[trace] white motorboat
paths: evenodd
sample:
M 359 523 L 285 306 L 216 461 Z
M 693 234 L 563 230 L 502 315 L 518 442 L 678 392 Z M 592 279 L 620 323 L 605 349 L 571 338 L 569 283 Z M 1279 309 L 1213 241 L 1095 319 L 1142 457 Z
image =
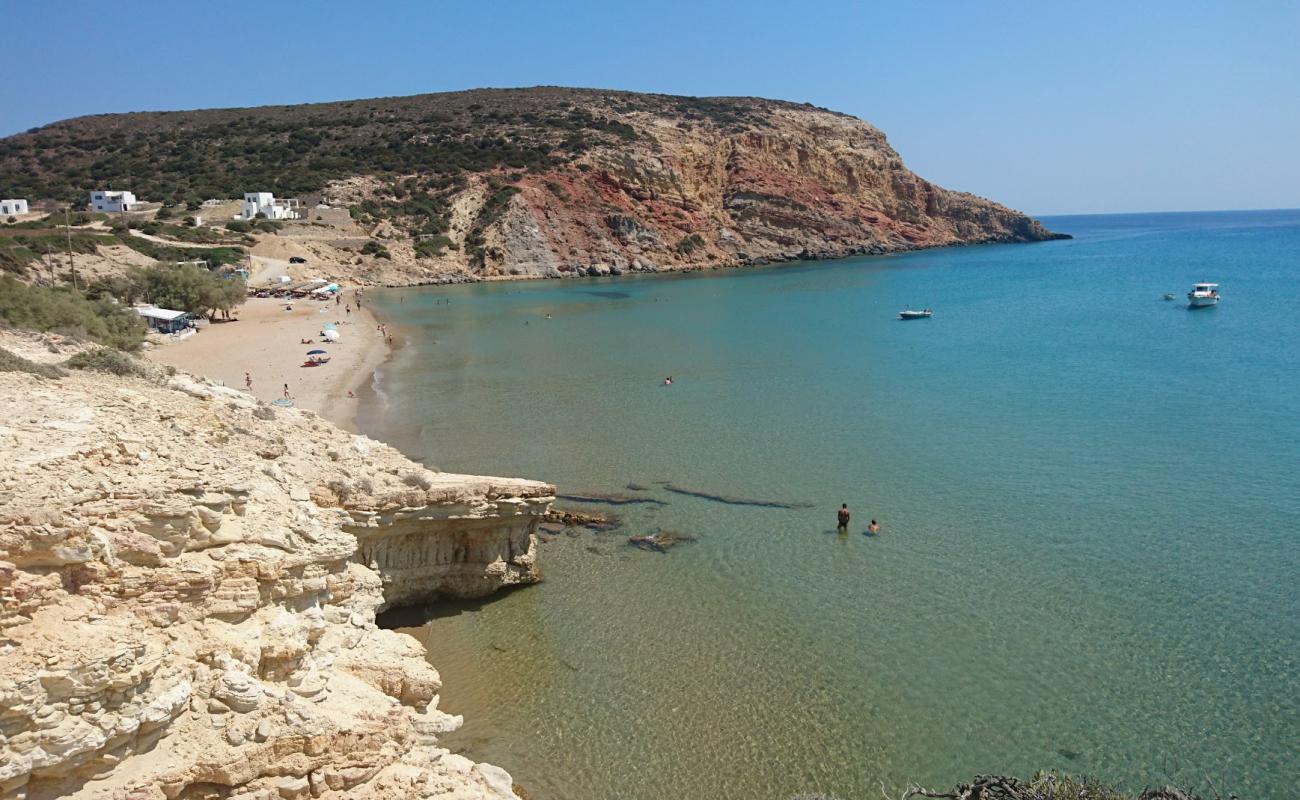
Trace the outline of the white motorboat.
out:
M 1219 303 L 1220 298 L 1218 290 L 1218 284 L 1214 283 L 1195 283 L 1193 289 L 1187 295 L 1190 308 L 1195 308 L 1215 306 Z
M 929 309 L 918 310 L 909 309 L 899 312 L 899 319 L 906 320 L 928 318 L 932 317 L 933 312 Z

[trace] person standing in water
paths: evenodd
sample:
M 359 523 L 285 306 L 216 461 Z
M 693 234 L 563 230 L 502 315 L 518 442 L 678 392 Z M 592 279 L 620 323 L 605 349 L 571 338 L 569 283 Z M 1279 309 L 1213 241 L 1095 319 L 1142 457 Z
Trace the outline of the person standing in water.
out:
M 877 519 L 872 518 L 867 529 L 868 533 L 873 535 L 878 533 L 880 531 L 880 527 L 876 520 Z
M 846 531 L 850 521 L 851 516 L 846 504 L 842 504 L 837 514 L 838 528 L 841 531 Z

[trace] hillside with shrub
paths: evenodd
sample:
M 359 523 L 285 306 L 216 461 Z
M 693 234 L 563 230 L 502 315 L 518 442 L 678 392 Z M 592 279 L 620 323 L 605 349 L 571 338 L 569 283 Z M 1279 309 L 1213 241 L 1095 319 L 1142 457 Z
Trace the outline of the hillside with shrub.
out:
M 754 98 L 704 98 L 543 87 L 531 89 L 485 90 L 293 106 L 101 115 L 67 120 L 0 140 L 0 185 L 15 196 L 78 203 L 92 187 L 128 187 L 144 200 L 196 206 L 202 199 L 238 197 L 245 191 L 272 191 L 279 197 L 311 197 L 344 206 L 378 244 L 361 257 L 411 265 L 407 283 L 447 274 L 553 276 L 739 265 L 983 242 L 1037 241 L 1056 237 L 1034 220 L 985 199 L 941 188 L 910 172 L 879 130 L 856 118 L 803 104 Z

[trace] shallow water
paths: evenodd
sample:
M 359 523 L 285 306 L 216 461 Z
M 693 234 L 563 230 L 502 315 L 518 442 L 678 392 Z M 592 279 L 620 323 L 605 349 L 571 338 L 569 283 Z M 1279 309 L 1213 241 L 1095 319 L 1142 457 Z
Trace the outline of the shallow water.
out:
M 1023 774 L 1051 766 L 1113 779 L 1132 788 L 1172 780 L 1263 798 L 1291 792 L 1300 748 L 1300 267 L 1300 211 L 1050 218 L 1048 226 L 1077 235 L 1073 241 L 957 249 L 724 273 L 375 292 L 374 299 L 411 339 L 380 376 L 381 398 L 363 410 L 362 429 L 441 469 L 543 478 L 571 492 L 623 492 L 631 480 L 667 506 L 622 506 L 623 531 L 558 537 L 542 546 L 546 582 L 408 630 L 425 642 L 445 681 L 442 707 L 469 719 L 448 745 L 507 767 L 534 798 L 786 797 L 804 790 L 862 799 L 913 780 L 941 787 L 989 770 Z M 657 480 L 714 493 L 814 505 L 790 509 L 737 506 L 665 492 Z M 664 555 L 628 548 L 627 534 L 674 529 L 700 537 Z M 1189 312 L 1181 298 L 1198 279 L 1222 283 L 1221 307 Z M 895 312 L 909 305 L 935 308 L 933 320 L 898 322 Z M 835 533 L 834 513 L 842 501 L 854 512 L 848 535 Z M 880 536 L 863 535 L 870 516 L 884 523 Z

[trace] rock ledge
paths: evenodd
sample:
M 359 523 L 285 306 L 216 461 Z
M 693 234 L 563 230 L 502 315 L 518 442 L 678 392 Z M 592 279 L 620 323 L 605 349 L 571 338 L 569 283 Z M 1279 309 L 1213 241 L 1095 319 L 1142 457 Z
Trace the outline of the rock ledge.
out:
M 375 627 L 376 609 L 440 596 L 481 596 L 507 585 L 538 581 L 535 528 L 553 500 L 554 488 L 541 482 L 432 473 L 379 442 L 346 433 L 309 412 L 268 407 L 241 393 L 179 374 L 161 382 L 79 373 L 55 380 L 0 372 L 0 797 L 9 798 L 379 798 L 512 798 L 510 775 L 437 747 L 437 739 L 462 721 L 437 709 L 440 679 L 414 638 Z

